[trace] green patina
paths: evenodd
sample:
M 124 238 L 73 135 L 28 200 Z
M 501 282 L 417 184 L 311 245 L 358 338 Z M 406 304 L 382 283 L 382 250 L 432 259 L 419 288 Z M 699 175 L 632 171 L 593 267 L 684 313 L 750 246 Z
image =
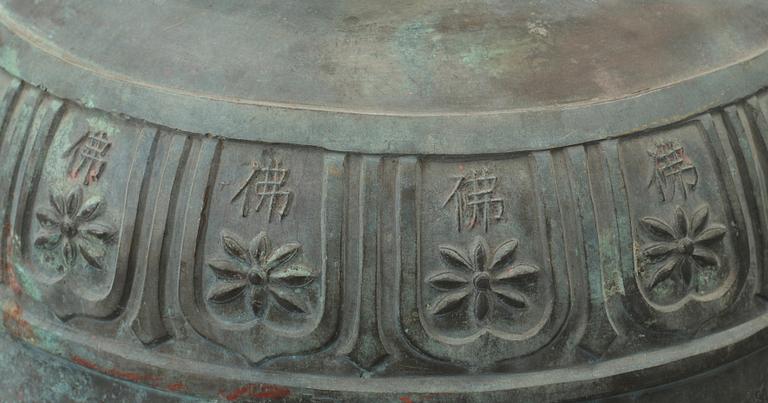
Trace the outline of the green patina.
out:
M 399 57 L 403 68 L 406 72 L 410 80 L 405 81 L 408 90 L 414 92 L 422 92 L 422 96 L 428 96 L 432 86 L 432 65 L 437 53 L 438 44 L 430 38 L 435 31 L 432 26 L 434 21 L 429 19 L 410 21 L 398 29 L 393 42 L 395 52 Z
M 16 278 L 21 286 L 25 294 L 37 301 L 41 301 L 41 292 L 36 281 L 30 274 L 28 269 L 21 258 L 17 254 L 12 257 Z M 20 239 L 17 237 L 13 237 L 13 246 L 14 250 L 21 251 L 22 247 Z
M 5 46 L 0 48 L 0 64 L 2 64 L 3 68 L 13 75 L 17 76 L 21 76 L 21 71 L 19 67 L 18 52 L 15 48 Z
M 100 132 L 104 132 L 111 136 L 119 134 L 120 130 L 115 126 L 107 119 L 103 117 L 91 117 L 86 119 L 87 122 L 91 131 Z

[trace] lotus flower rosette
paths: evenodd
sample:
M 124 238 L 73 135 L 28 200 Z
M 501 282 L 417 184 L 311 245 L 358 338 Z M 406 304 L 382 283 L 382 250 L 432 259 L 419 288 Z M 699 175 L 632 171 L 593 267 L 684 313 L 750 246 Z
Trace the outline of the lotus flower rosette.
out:
M 295 242 L 287 243 L 273 250 L 269 239 L 264 232 L 259 233 L 247 246 L 235 235 L 223 230 L 221 234 L 221 243 L 227 257 L 214 259 L 207 262 L 217 280 L 208 291 L 206 299 L 215 304 L 226 304 L 246 297 L 252 312 L 256 317 L 261 317 L 269 306 L 273 304 L 290 313 L 297 314 L 308 314 L 310 310 L 304 290 L 316 279 L 316 274 L 310 268 L 295 262 L 301 248 L 300 244 Z
M 689 292 L 694 291 L 697 278 L 705 268 L 719 269 L 722 265 L 720 256 L 716 252 L 716 246 L 721 243 L 727 233 L 727 228 L 721 224 L 709 224 L 709 207 L 705 205 L 699 208 L 691 216 L 681 207 L 677 207 L 673 223 L 668 223 L 661 219 L 654 217 L 646 217 L 641 220 L 641 226 L 651 241 L 643 246 L 642 254 L 650 264 L 646 274 L 645 284 L 646 290 L 653 291 L 666 282 L 673 282 Z
M 75 186 L 66 194 L 53 189 L 50 193 L 49 200 L 50 208 L 39 208 L 36 213 L 36 218 L 41 228 L 34 240 L 35 247 L 44 250 L 51 251 L 58 255 L 60 263 L 59 269 L 69 269 L 75 266 L 81 256 L 88 266 L 100 270 L 105 268 L 104 259 L 107 245 L 113 242 L 117 230 L 113 225 L 105 221 L 99 220 L 106 208 L 106 203 L 102 197 L 96 196 L 83 201 L 83 189 L 79 186 Z
M 458 248 L 444 245 L 439 247 L 440 256 L 447 269 L 429 277 L 426 282 L 439 293 L 438 297 L 427 305 L 427 311 L 433 316 L 444 316 L 468 307 L 471 315 L 480 326 L 485 327 L 493 320 L 494 311 L 498 309 L 515 310 L 526 310 L 532 303 L 524 291 L 526 285 L 535 283 L 540 269 L 536 266 L 514 262 L 514 255 L 519 242 L 514 239 L 505 242 L 491 253 L 487 242 L 481 237 L 477 237 L 470 243 L 468 254 Z

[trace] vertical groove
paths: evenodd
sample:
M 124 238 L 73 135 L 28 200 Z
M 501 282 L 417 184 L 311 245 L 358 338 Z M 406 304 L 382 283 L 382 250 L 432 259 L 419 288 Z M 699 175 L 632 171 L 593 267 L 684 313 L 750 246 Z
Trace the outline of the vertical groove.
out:
M 195 272 L 196 266 L 202 262 L 204 238 L 207 229 L 210 204 L 210 200 L 220 165 L 221 145 L 219 141 L 211 139 L 203 139 L 198 156 L 193 169 L 193 173 L 190 179 L 189 190 L 184 209 L 178 265 L 180 280 L 178 286 L 182 311 L 189 322 L 199 331 L 211 325 L 207 322 L 200 319 L 206 314 L 201 311 L 202 301 L 200 301 L 202 289 L 202 281 Z
M 553 176 L 554 190 L 559 207 L 557 214 L 562 223 L 563 248 L 565 264 L 568 274 L 568 288 L 571 307 L 564 331 L 564 340 L 566 351 L 579 351 L 575 348 L 581 340 L 586 329 L 589 317 L 589 286 L 585 255 L 585 248 L 581 225 L 578 219 L 581 215 L 578 207 L 577 200 L 569 175 L 569 168 L 565 149 L 551 152 L 554 173 Z M 572 354 L 561 354 L 559 359 L 564 360 Z
M 194 191 L 196 187 L 192 181 L 196 178 L 198 165 L 203 157 L 204 142 L 194 139 L 189 139 L 189 148 L 185 163 L 181 165 L 178 181 L 179 185 L 176 200 L 173 204 L 173 214 L 169 214 L 169 224 L 166 239 L 167 245 L 164 249 L 165 257 L 161 262 L 166 268 L 165 287 L 161 295 L 163 295 L 164 305 L 168 312 L 162 316 L 166 327 L 174 337 L 183 338 L 188 330 L 185 312 L 182 306 L 183 301 L 180 293 L 184 260 L 183 252 L 187 250 L 186 240 L 189 236 L 186 227 L 188 223 L 186 218 L 191 200 L 195 195 Z M 202 195 L 197 195 L 202 199 Z
M 11 222 L 11 209 L 14 199 L 14 190 L 21 165 L 23 161 L 23 154 L 30 136 L 28 135 L 40 105 L 43 100 L 42 94 L 36 88 L 28 87 L 20 96 L 18 101 L 15 105 L 8 121 L 0 139 L 0 154 L 5 154 L 0 163 L 0 170 L 3 174 L 0 178 L 0 194 L 4 201 L 0 206 L 0 219 L 2 219 L 2 237 L 0 241 L 0 261 L 6 272 L 10 272 L 10 239 L 12 235 Z
M 347 268 L 344 264 L 344 223 L 346 192 L 345 181 L 347 177 L 346 164 L 346 156 L 341 153 L 328 152 L 324 154 L 321 203 L 321 252 L 325 275 L 325 294 L 322 299 L 323 315 L 317 318 L 320 324 L 327 320 L 337 323 L 334 333 L 338 334 L 338 330 L 341 329 L 340 319 L 344 316 L 340 312 L 344 303 L 345 294 L 341 286 L 344 282 L 343 271 Z M 333 298 L 329 298 L 330 293 L 333 293 Z
M 625 329 L 631 321 L 628 319 L 622 299 L 625 293 L 622 271 L 622 264 L 620 247 L 621 243 L 618 232 L 618 219 L 616 211 L 613 187 L 610 180 L 609 166 L 607 162 L 604 148 L 602 144 L 587 145 L 586 151 L 589 185 L 589 193 L 592 200 L 593 214 L 596 230 L 597 248 L 599 255 L 599 264 L 601 275 L 603 294 L 603 303 L 606 308 L 609 322 L 619 338 L 626 336 Z
M 743 224 L 747 234 L 747 242 L 738 242 L 737 246 L 745 254 L 749 256 L 750 261 L 749 266 L 753 272 L 761 270 L 761 264 L 765 251 L 761 254 L 762 244 L 762 236 L 759 227 L 760 219 L 754 219 L 754 215 L 758 214 L 757 200 L 754 194 L 754 183 L 750 180 L 749 165 L 745 159 L 739 140 L 733 131 L 732 122 L 721 113 L 714 113 L 710 115 L 706 115 L 700 120 L 707 135 L 716 151 L 721 151 L 724 155 L 723 169 L 734 182 L 733 190 L 737 196 L 730 196 L 737 199 L 731 202 L 734 206 L 741 205 L 744 217 Z M 762 285 L 764 294 L 766 285 Z M 726 186 L 730 186 L 727 181 Z
M 33 215 L 31 210 L 42 170 L 53 137 L 57 130 L 65 108 L 60 100 L 48 99 L 40 104 L 27 134 L 26 146 L 22 149 L 17 173 L 15 175 L 11 190 L 11 204 L 6 206 L 8 233 L 3 239 L 2 249 L 6 252 L 5 256 L 9 274 L 15 266 L 17 271 L 26 269 L 24 263 L 27 256 L 25 249 L 27 242 L 24 242 Z
M 164 158 L 157 160 L 160 165 L 159 175 L 152 171 L 152 180 L 156 183 L 151 187 L 149 195 L 154 195 L 152 206 L 147 208 L 145 213 L 150 217 L 149 225 L 139 229 L 140 237 L 134 249 L 140 254 L 134 263 L 137 279 L 136 301 L 139 305 L 137 315 L 133 320 L 131 325 L 135 333 L 144 344 L 156 344 L 167 339 L 168 333 L 162 320 L 162 309 L 161 298 L 165 268 L 163 264 L 164 247 L 167 243 L 166 236 L 169 218 L 173 211 L 173 205 L 178 193 L 178 178 L 189 149 L 189 140 L 184 136 L 172 135 Z
M 532 166 L 533 180 L 538 210 L 538 218 L 541 235 L 540 240 L 542 253 L 545 263 L 550 273 L 548 278 L 542 280 L 551 282 L 552 299 L 540 323 L 544 324 L 542 328 L 542 333 L 546 332 L 548 339 L 553 339 L 559 335 L 571 314 L 570 269 L 564 252 L 565 248 L 564 241 L 563 224 L 560 211 L 562 207 L 557 195 L 552 154 L 548 151 L 532 152 L 530 159 Z M 568 290 L 568 298 L 563 298 L 560 289 Z
M 19 79 L 12 78 L 0 101 L 0 121 L 2 121 L 0 128 L 0 144 L 2 144 L 2 140 L 7 134 L 9 123 L 15 112 L 20 102 L 21 94 L 24 88 L 24 86 Z M 0 156 L 3 156 L 3 149 L 0 147 Z
M 9 80 L 9 82 L 0 101 L 0 160 L 5 160 L 6 158 L 3 152 L 2 144 L 10 119 L 13 114 L 19 99 L 22 87 L 22 83 L 18 79 L 9 77 L 4 74 L 0 73 L 5 78 Z M 0 285 L 5 282 L 6 271 L 11 269 L 6 264 L 3 251 L 0 251 Z M 0 226 L 0 231 L 3 229 Z
M 33 215 L 31 211 L 38 192 L 38 188 L 45 162 L 48 158 L 51 144 L 66 111 L 66 107 L 60 100 L 51 100 L 50 105 L 41 121 L 35 141 L 26 154 L 30 160 L 26 166 L 22 175 L 22 185 L 15 191 L 19 198 L 14 216 L 14 226 L 16 230 L 16 234 L 21 240 L 26 239 L 31 225 Z M 26 242 L 22 242 L 21 254 L 26 256 L 28 252 Z
M 392 209 L 393 217 L 387 221 L 391 222 L 393 256 L 390 266 L 385 266 L 382 278 L 382 300 L 392 302 L 383 304 L 380 311 L 382 319 L 379 324 L 379 331 L 383 338 L 383 342 L 388 352 L 393 355 L 400 356 L 404 355 L 405 346 L 410 346 L 408 341 L 402 332 L 401 315 L 401 275 L 404 267 L 416 268 L 418 264 L 418 215 L 417 196 L 419 184 L 419 160 L 415 157 L 402 157 L 398 159 L 396 169 L 392 172 L 395 176 Z
M 748 131 L 750 138 L 749 144 L 752 148 L 752 156 L 759 182 L 760 194 L 759 196 L 761 209 L 757 211 L 760 217 L 761 226 L 758 232 L 762 240 L 762 246 L 763 254 L 759 257 L 760 261 L 757 267 L 762 267 L 768 260 L 768 123 L 761 109 L 757 99 L 753 97 L 745 103 L 743 111 L 746 116 Z M 761 273 L 761 295 L 768 296 L 768 283 L 765 275 Z
M 381 255 L 382 231 L 382 212 L 385 208 L 381 199 L 384 195 L 383 180 L 383 167 L 385 163 L 380 157 L 362 156 L 360 179 L 358 198 L 358 224 L 359 238 L 357 246 L 358 254 L 357 261 L 360 288 L 359 307 L 360 317 L 356 344 L 351 353 L 353 360 L 359 365 L 367 369 L 373 368 L 386 353 L 381 344 L 377 325 L 381 296 L 381 282 L 382 259 Z
M 176 175 L 173 181 L 173 188 L 169 198 L 169 206 L 161 249 L 159 264 L 160 269 L 158 273 L 158 294 L 159 292 L 158 304 L 161 308 L 160 317 L 163 322 L 163 326 L 169 333 L 169 337 L 176 336 L 170 332 L 173 327 L 166 318 L 166 312 L 171 311 L 171 302 L 168 296 L 169 286 L 169 279 L 171 272 L 171 255 L 173 251 L 173 246 L 174 236 L 177 232 L 177 224 L 178 210 L 184 183 L 185 173 L 189 163 L 192 151 L 192 140 L 187 137 L 185 140 L 182 156 L 177 165 Z
M 595 209 L 589 187 L 589 180 L 590 174 L 587 159 L 587 154 L 584 146 L 575 146 L 566 149 L 565 164 L 568 178 L 576 206 L 577 231 L 574 236 L 580 246 L 586 277 L 588 298 L 587 327 L 580 344 L 581 348 L 588 351 L 593 355 L 606 349 L 617 336 L 617 331 L 611 324 L 607 309 L 603 286 L 606 280 L 602 269 Z
M 345 355 L 350 353 L 354 347 L 357 339 L 360 319 L 361 283 L 362 278 L 359 254 L 362 250 L 354 243 L 362 237 L 360 219 L 361 214 L 360 193 L 363 171 L 360 157 L 350 157 L 346 165 L 346 176 L 344 204 L 345 218 L 344 228 L 345 232 L 343 247 L 344 265 L 342 287 L 342 301 L 343 305 L 341 322 L 336 343 L 332 348 L 333 354 L 340 355 Z

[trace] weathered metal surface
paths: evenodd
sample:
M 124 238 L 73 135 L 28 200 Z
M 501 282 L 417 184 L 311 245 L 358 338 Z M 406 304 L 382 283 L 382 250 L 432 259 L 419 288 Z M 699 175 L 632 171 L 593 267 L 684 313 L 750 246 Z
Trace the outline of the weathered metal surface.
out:
M 658 387 L 737 362 L 768 344 L 765 271 L 768 248 L 768 56 L 768 5 L 758 1 L 716 1 L 481 2 L 421 1 L 403 4 L 333 1 L 316 8 L 293 1 L 220 3 L 166 0 L 150 7 L 145 2 L 61 1 L 46 3 L 0 0 L 0 170 L 0 195 L 3 328 L 17 339 L 94 371 L 162 390 L 213 399 L 468 400 L 492 401 L 597 398 Z

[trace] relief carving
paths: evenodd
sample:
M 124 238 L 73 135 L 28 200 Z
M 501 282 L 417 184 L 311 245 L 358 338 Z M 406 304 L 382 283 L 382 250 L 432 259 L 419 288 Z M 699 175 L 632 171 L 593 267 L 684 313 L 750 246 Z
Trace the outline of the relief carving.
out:
M 443 245 L 439 247 L 440 256 L 448 270 L 436 274 L 428 278 L 429 285 L 439 292 L 439 298 L 428 304 L 427 309 L 431 315 L 443 315 L 469 307 L 472 317 L 482 329 L 494 319 L 494 311 L 499 310 L 515 311 L 527 309 L 531 303 L 522 285 L 536 284 L 536 276 L 540 271 L 537 266 L 515 262 L 515 252 L 519 242 L 514 238 L 503 243 L 492 252 L 484 238 L 478 236 L 470 243 L 468 253 L 462 252 L 459 248 Z
M 50 191 L 49 203 L 51 208 L 39 208 L 36 213 L 36 218 L 42 228 L 35 238 L 34 244 L 36 248 L 53 252 L 57 259 L 53 260 L 58 272 L 63 272 L 73 267 L 81 256 L 90 267 L 100 270 L 104 269 L 104 257 L 106 247 L 112 243 L 117 230 L 112 224 L 98 219 L 103 215 L 107 204 L 101 196 L 95 196 L 83 201 L 83 190 L 81 186 L 77 185 L 66 194 L 55 190 Z
M 84 185 L 89 185 L 99 180 L 107 164 L 107 156 L 111 147 L 111 143 L 107 134 L 103 132 L 88 132 L 82 136 L 69 147 L 61 157 L 69 159 L 68 172 L 69 177 L 74 179 L 78 178 L 82 175 Z
M 486 233 L 490 223 L 500 220 L 504 213 L 504 200 L 495 193 L 499 177 L 490 173 L 486 167 L 478 170 L 473 170 L 470 175 L 455 176 L 456 181 L 449 195 L 443 204 L 443 208 L 454 202 L 457 231 L 461 232 L 463 228 L 471 229 L 480 224 Z
M 662 201 L 674 201 L 679 194 L 683 199 L 688 199 L 688 193 L 695 188 L 699 181 L 699 176 L 698 171 L 693 161 L 687 154 L 683 146 L 677 141 L 667 141 L 657 143 L 653 149 L 648 151 L 653 161 L 653 172 L 648 187 L 655 187 L 660 196 Z
M 645 267 L 650 268 L 643 275 L 646 281 L 645 286 L 649 292 L 659 288 L 665 282 L 669 281 L 682 288 L 686 293 L 702 293 L 698 288 L 699 283 L 706 280 L 703 274 L 705 269 L 716 272 L 721 269 L 721 259 L 713 248 L 722 242 L 727 233 L 725 225 L 709 223 L 709 205 L 704 205 L 695 210 L 692 215 L 679 205 L 676 209 L 674 220 L 671 224 L 658 217 L 645 217 L 640 220 L 644 233 L 652 240 L 643 246 L 642 255 L 646 260 Z
M 291 314 L 306 314 L 311 311 L 307 300 L 301 290 L 313 282 L 317 276 L 313 270 L 294 261 L 301 248 L 300 244 L 295 242 L 287 243 L 273 250 L 270 241 L 265 232 L 259 233 L 247 246 L 235 235 L 226 231 L 221 232 L 221 243 L 227 257 L 208 260 L 208 265 L 218 280 L 209 290 L 207 296 L 208 300 L 216 304 L 225 304 L 239 300 L 245 296 L 253 314 L 257 317 L 262 317 L 271 306 L 276 306 Z
M 292 192 L 284 188 L 290 171 L 282 166 L 282 162 L 278 160 L 272 160 L 270 164 L 265 166 L 257 161 L 252 161 L 250 173 L 231 200 L 233 202 L 241 198 L 243 199 L 242 208 L 242 217 L 248 217 L 252 210 L 259 212 L 266 206 L 268 223 L 272 221 L 272 217 L 276 214 L 281 221 L 287 215 L 292 197 Z

